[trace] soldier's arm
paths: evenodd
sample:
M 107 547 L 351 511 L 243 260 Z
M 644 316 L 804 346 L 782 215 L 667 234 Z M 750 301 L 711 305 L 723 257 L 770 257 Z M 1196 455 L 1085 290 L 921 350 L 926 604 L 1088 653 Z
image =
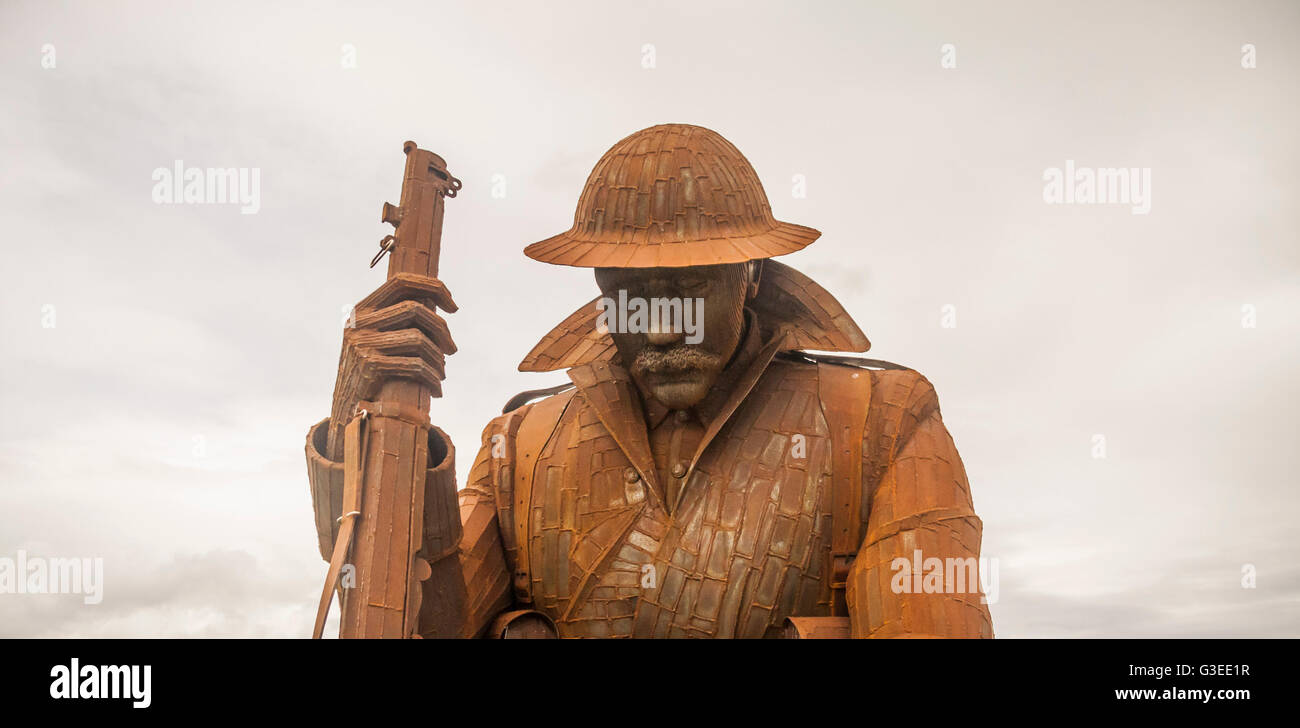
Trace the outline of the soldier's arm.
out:
M 354 325 L 345 329 L 330 417 L 310 429 L 305 449 L 320 553 L 329 562 L 339 530 L 343 485 L 343 428 L 362 401 L 370 399 L 388 378 L 411 378 L 424 384 L 440 397 L 445 357 L 456 350 L 447 326 L 436 310 L 455 311 L 456 306 L 445 286 L 438 279 L 407 275 L 387 281 L 356 305 Z M 458 496 L 455 483 L 455 450 L 449 438 L 436 427 L 430 429 L 425 482 L 424 534 L 420 556 L 431 565 L 431 574 L 423 581 L 418 626 L 420 634 L 427 637 L 476 636 L 483 633 L 500 610 L 509 605 L 510 593 L 496 520 L 491 480 L 477 464 L 468 488 Z M 485 450 L 492 433 L 485 432 Z
M 466 487 L 459 493 L 459 509 L 464 532 L 461 542 L 461 565 L 467 588 L 464 637 L 481 636 L 498 616 L 510 608 L 513 603 L 511 573 L 507 564 L 496 504 L 497 485 L 512 472 L 514 448 L 509 416 L 502 416 L 492 420 L 483 431 L 480 448 L 470 473 Z
M 881 377 L 881 402 L 887 421 L 867 429 L 888 432 L 887 452 L 875 454 L 873 467 L 864 468 L 864 487 L 870 496 L 866 537 L 849 573 L 846 595 L 853 637 L 992 637 L 992 622 L 976 576 L 983 524 L 974 512 L 967 475 L 954 443 L 942 421 L 933 387 L 919 374 L 906 370 Z M 919 563 L 922 569 L 916 580 L 911 565 Z

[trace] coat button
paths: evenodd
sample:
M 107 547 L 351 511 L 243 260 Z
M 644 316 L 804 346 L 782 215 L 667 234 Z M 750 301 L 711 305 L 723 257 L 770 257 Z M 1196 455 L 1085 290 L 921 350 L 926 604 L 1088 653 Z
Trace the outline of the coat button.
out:
M 682 478 L 686 474 L 687 468 L 684 462 L 679 462 L 674 465 L 671 472 L 674 478 Z
M 690 416 L 686 410 L 677 410 L 675 414 L 675 418 L 678 423 L 684 423 L 688 421 Z
M 636 483 L 639 479 L 639 473 L 632 467 L 627 467 L 624 472 L 624 476 L 627 483 Z

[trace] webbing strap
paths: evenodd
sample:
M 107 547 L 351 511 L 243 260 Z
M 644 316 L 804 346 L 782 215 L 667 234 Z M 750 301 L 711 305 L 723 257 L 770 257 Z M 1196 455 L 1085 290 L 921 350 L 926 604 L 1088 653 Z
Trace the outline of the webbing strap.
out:
M 857 553 L 862 522 L 862 446 L 871 394 L 870 371 L 858 368 L 819 362 L 818 369 L 820 400 L 830 433 L 832 449 L 831 522 L 831 545 L 829 571 L 832 592 L 831 607 L 832 616 L 845 604 L 844 595 L 848 572 Z
M 516 601 L 521 604 L 532 604 L 531 534 L 532 508 L 532 496 L 538 462 L 548 443 L 558 429 L 558 424 L 573 395 L 562 394 L 549 397 L 534 404 L 524 415 L 516 436 L 514 468 L 514 500 L 512 504 L 512 516 L 515 527 L 514 541 L 517 550 L 513 578 Z

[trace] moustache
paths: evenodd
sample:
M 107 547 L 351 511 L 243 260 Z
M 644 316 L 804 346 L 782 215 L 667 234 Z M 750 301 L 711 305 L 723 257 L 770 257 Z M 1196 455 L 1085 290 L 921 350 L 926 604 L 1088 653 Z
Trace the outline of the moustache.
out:
M 668 349 L 645 348 L 638 352 L 630 370 L 635 375 L 677 373 L 705 370 L 717 367 L 721 362 L 721 357 L 694 347 L 686 346 L 679 346 Z

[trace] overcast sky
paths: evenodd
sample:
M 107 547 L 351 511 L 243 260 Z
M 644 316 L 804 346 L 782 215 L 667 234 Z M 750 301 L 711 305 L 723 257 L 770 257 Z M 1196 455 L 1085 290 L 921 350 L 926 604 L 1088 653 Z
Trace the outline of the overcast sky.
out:
M 406 138 L 442 155 L 465 189 L 447 208 L 441 275 L 462 308 L 448 319 L 459 348 L 432 418 L 454 438 L 463 479 L 486 423 L 515 392 L 567 381 L 562 373 L 521 375 L 515 365 L 546 331 L 596 292 L 590 271 L 547 266 L 524 258 L 523 246 L 567 229 L 587 172 L 609 145 L 639 128 L 671 121 L 709 126 L 733 141 L 759 171 L 777 217 L 821 229 L 821 241 L 783 260 L 817 279 L 847 307 L 874 344 L 871 355 L 916 367 L 935 384 L 984 521 L 984 555 L 999 560 L 998 636 L 1297 636 L 1300 632 L 1297 413 L 1300 359 L 1300 6 L 1293 2 L 983 2 L 377 3 L 363 9 L 323 3 L 5 3 L 0 4 L 0 204 L 5 256 L 0 293 L 0 556 L 103 557 L 104 602 L 87 606 L 75 595 L 0 595 L 0 635 L 308 635 L 325 568 L 317 552 L 302 451 L 306 428 L 328 414 L 345 309 L 381 282 L 384 268 L 366 268 L 381 235 L 380 203 L 397 202 Z M 1074 166 L 1150 169 L 1150 213 L 1136 216 L 1125 204 L 1046 204 L 1044 170 Z M 261 206 L 155 204 L 152 173 L 176 165 L 259 169 Z M 1255 568 L 1255 589 L 1241 587 L 1246 565 Z

